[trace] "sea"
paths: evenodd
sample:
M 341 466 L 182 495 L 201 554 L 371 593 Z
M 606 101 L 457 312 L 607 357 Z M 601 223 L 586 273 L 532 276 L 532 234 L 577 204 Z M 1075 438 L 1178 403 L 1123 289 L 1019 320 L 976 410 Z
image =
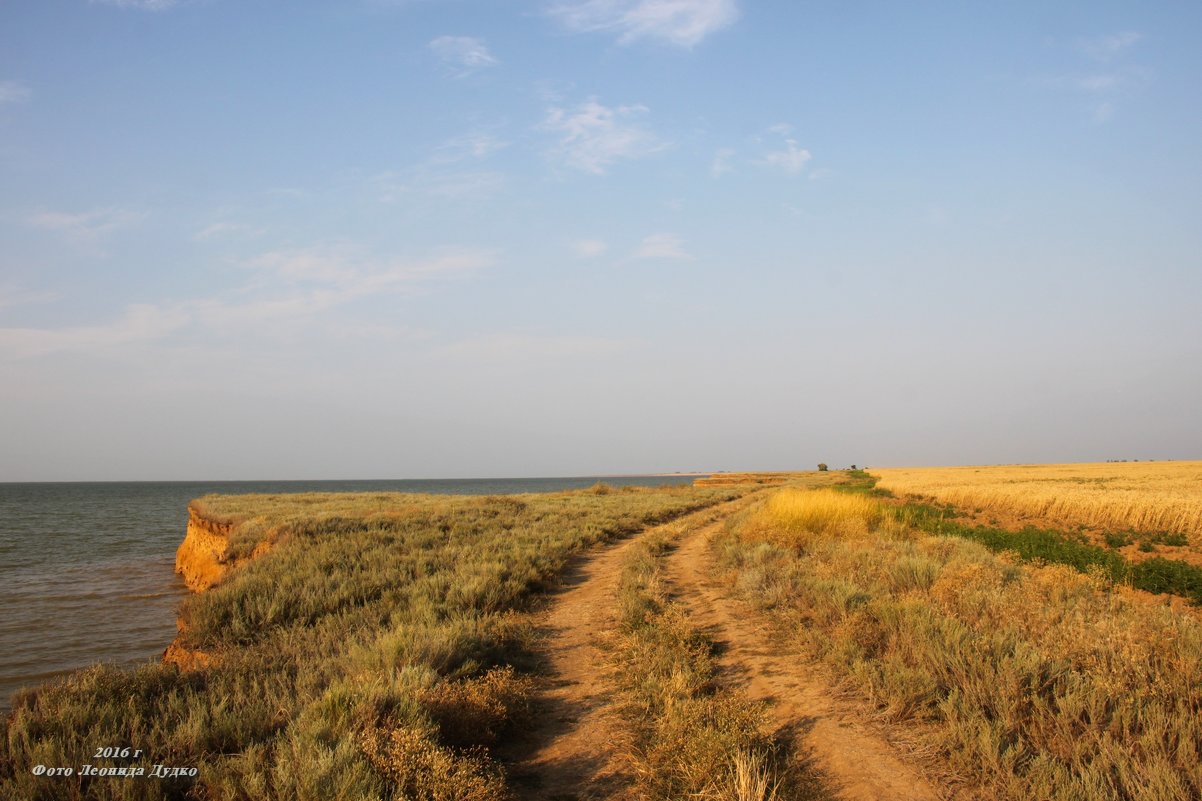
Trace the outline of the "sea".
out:
M 424 480 L 42 483 L 0 483 L 0 713 L 11 708 L 11 695 L 21 688 L 53 680 L 69 672 L 101 662 L 127 667 L 158 660 L 176 633 L 176 609 L 188 592 L 174 570 L 175 553 L 186 532 L 188 501 L 210 493 L 222 494 L 368 491 L 479 495 L 545 492 L 584 488 L 603 480 L 612 486 L 690 484 L 696 476 L 599 476 L 551 478 Z

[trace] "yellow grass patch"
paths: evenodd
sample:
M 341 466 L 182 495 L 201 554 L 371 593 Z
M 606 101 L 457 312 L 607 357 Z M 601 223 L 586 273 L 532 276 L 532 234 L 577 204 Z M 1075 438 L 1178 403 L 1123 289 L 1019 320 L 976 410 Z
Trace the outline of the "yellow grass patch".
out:
M 916 494 L 971 510 L 978 509 L 991 514 L 1014 515 L 1057 526 L 1083 526 L 1106 530 L 1148 532 L 1169 532 L 1185 534 L 1193 546 L 1202 546 L 1202 462 L 1194 461 L 928 468 L 872 469 L 872 474 L 880 478 L 878 486 L 901 496 Z
M 770 539 L 797 547 L 806 547 L 817 540 L 861 535 L 880 523 L 884 511 L 879 503 L 863 496 L 837 492 L 829 489 L 809 490 L 786 488 L 772 495 L 760 509 L 753 513 L 743 532 L 755 538 Z

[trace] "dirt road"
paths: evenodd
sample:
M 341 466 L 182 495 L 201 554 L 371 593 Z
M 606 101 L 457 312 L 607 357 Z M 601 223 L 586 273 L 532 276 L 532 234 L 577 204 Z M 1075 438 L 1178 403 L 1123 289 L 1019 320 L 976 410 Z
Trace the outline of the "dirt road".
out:
M 687 533 L 668 557 L 667 573 L 672 594 L 687 607 L 694 624 L 718 644 L 720 668 L 725 679 L 740 687 L 753 699 L 769 703 L 770 718 L 777 727 L 795 732 L 802 752 L 807 752 L 830 783 L 834 796 L 847 801 L 935 801 L 940 797 L 914 766 L 908 764 L 884 738 L 853 723 L 835 701 L 831 687 L 773 639 L 757 613 L 725 595 L 710 575 L 707 537 L 711 530 Z
M 588 553 L 571 568 L 540 618 L 549 675 L 538 703 L 538 717 L 517 750 L 522 753 L 511 767 L 511 777 L 530 801 L 595 801 L 627 798 L 631 778 L 622 753 L 622 728 L 605 675 L 605 656 L 599 647 L 599 637 L 616 626 L 616 592 L 626 555 L 634 544 L 658 529 L 676 527 L 678 547 L 668 556 L 668 575 L 673 593 L 686 605 L 695 624 L 719 644 L 722 675 L 753 698 L 770 702 L 772 723 L 800 737 L 800 745 L 832 782 L 834 796 L 847 801 L 934 801 L 939 797 L 913 766 L 907 764 L 884 739 L 842 718 L 826 684 L 808 673 L 799 659 L 777 651 L 753 614 L 723 593 L 709 576 L 706 540 L 726 516 L 744 503 L 737 500 Z

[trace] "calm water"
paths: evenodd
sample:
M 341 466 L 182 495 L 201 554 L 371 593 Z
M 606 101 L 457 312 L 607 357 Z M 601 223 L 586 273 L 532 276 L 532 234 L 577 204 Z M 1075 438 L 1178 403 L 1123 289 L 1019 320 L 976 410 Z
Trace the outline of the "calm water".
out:
M 269 493 L 322 491 L 396 491 L 453 494 L 495 494 L 551 491 L 587 487 L 602 479 L 612 485 L 688 484 L 693 477 L 583 477 L 561 478 L 376 481 L 267 482 L 0 483 L 0 709 L 7 709 L 13 691 L 100 661 L 128 666 L 157 659 L 175 634 L 175 609 L 187 591 L 174 572 L 174 554 L 186 531 L 188 501 L 208 493 Z

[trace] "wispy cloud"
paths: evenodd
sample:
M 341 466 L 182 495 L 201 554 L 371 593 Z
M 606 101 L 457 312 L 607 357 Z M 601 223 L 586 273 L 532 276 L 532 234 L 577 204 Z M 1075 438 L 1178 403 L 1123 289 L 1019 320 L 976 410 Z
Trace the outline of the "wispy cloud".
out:
M 26 219 L 26 223 L 34 227 L 59 232 L 75 239 L 93 239 L 123 228 L 133 227 L 146 219 L 147 213 L 115 207 L 107 207 L 79 213 L 43 210 L 30 215 Z
M 175 308 L 143 304 L 129 306 L 119 318 L 109 323 L 91 326 L 76 326 L 53 329 L 31 328 L 0 328 L 0 356 L 12 358 L 32 358 L 58 352 L 97 352 L 115 347 L 161 339 L 187 325 L 190 317 Z
M 490 52 L 483 40 L 475 37 L 457 36 L 441 36 L 429 42 L 428 47 L 440 60 L 450 73 L 457 77 L 464 77 L 480 70 L 496 66 L 500 63 Z
M 800 148 L 796 140 L 787 138 L 784 149 L 767 152 L 763 159 L 764 163 L 778 167 L 788 174 L 797 174 L 801 172 L 812 158 L 811 153 L 804 148 Z
M 722 148 L 716 151 L 711 163 L 710 172 L 713 177 L 717 177 L 734 171 L 732 161 L 736 154 L 735 150 L 731 148 Z
M 25 290 L 9 285 L 0 287 L 0 308 L 22 306 L 53 301 L 59 296 L 53 292 Z
M 265 233 L 264 229 L 240 223 L 225 221 L 219 221 L 202 228 L 193 235 L 193 239 L 197 241 L 207 241 L 232 237 L 256 236 Z
M 428 290 L 433 284 L 463 278 L 496 262 L 493 251 L 463 248 L 444 248 L 425 260 L 382 259 L 370 256 L 354 245 L 344 243 L 265 252 L 243 264 L 251 273 L 251 282 L 233 294 L 184 304 L 181 311 L 198 329 L 224 335 L 247 331 L 264 332 L 272 336 L 286 336 L 290 330 L 303 333 L 316 327 L 342 326 L 346 315 L 336 316 L 334 310 L 371 297 L 408 294 Z M 362 325 L 370 320 L 355 318 L 355 324 Z
M 252 279 L 234 292 L 208 298 L 128 306 L 116 320 L 98 325 L 57 328 L 0 328 L 0 357 L 29 358 L 60 352 L 98 352 L 157 341 L 184 330 L 232 337 L 249 330 L 282 333 L 290 320 L 302 331 L 311 329 L 313 320 L 336 308 L 368 297 L 415 292 L 436 282 L 460 278 L 493 265 L 495 258 L 493 251 L 459 248 L 445 248 L 427 259 L 416 261 L 372 258 L 350 245 L 329 245 L 306 248 L 269 251 L 244 263 Z
M 493 171 L 452 170 L 448 171 L 422 166 L 406 171 L 386 171 L 371 177 L 368 182 L 376 189 L 378 200 L 382 203 L 398 203 L 408 196 L 428 197 L 457 202 L 467 202 L 482 201 L 502 191 L 506 183 L 505 173 Z
M 32 90 L 22 82 L 13 80 L 0 81 L 0 106 L 10 104 L 15 104 L 24 102 L 28 100 L 32 97 Z
M 248 268 L 266 273 L 292 285 L 304 285 L 316 288 L 322 297 L 333 303 L 341 303 L 374 293 L 406 290 L 431 279 L 459 276 L 492 265 L 495 255 L 490 251 L 457 248 L 445 249 L 434 257 L 421 261 L 379 260 L 362 257 L 355 248 L 347 245 L 326 245 L 307 248 L 270 251 L 247 262 Z
M 710 165 L 710 172 L 713 178 L 736 171 L 736 162 L 773 168 L 789 175 L 797 175 L 804 171 L 812 159 L 811 151 L 800 146 L 799 142 L 793 135 L 793 126 L 786 123 L 779 123 L 769 127 L 764 134 L 752 137 L 751 144 L 759 153 L 743 157 L 733 148 L 723 148 L 716 151 Z
M 507 181 L 505 173 L 496 170 L 482 169 L 482 162 L 498 151 L 508 147 L 508 143 L 486 132 L 476 131 L 449 139 L 438 145 L 425 160 L 406 168 L 380 172 L 366 179 L 381 203 L 397 203 L 408 197 L 429 197 L 453 201 L 478 201 L 486 199 L 503 190 Z
M 437 164 L 447 164 L 470 160 L 481 160 L 507 147 L 508 143 L 500 140 L 486 132 L 474 132 L 449 139 L 438 146 L 430 160 Z
M 1115 114 L 1115 107 L 1113 103 L 1109 101 L 1102 101 L 1095 106 L 1093 112 L 1093 118 L 1095 122 L 1100 124 L 1109 120 Z
M 642 105 L 607 107 L 592 99 L 571 110 L 554 108 L 549 111 L 542 127 L 561 136 L 553 154 L 569 167 L 593 174 L 603 174 L 607 168 L 618 161 L 641 158 L 664 149 L 667 144 L 652 133 L 631 120 L 647 113 L 648 109 Z
M 1088 57 L 1098 61 L 1109 61 L 1128 50 L 1144 38 L 1142 34 L 1134 31 L 1125 31 L 1117 33 L 1094 37 L 1077 39 L 1076 49 Z
M 612 338 L 565 335 L 550 335 L 509 332 L 500 332 L 462 341 L 445 346 L 438 351 L 439 356 L 494 364 L 499 361 L 515 361 L 527 366 L 531 359 L 554 359 L 611 354 L 624 350 L 632 344 L 629 340 Z
M 783 138 L 783 144 L 781 148 L 765 152 L 761 159 L 762 164 L 778 168 L 788 174 L 793 175 L 801 173 L 812 158 L 812 154 L 806 149 L 800 147 L 798 141 L 792 137 L 792 126 L 783 123 L 772 126 L 768 132 Z
M 606 242 L 596 239 L 577 240 L 570 245 L 573 252 L 577 257 L 586 259 L 599 257 L 605 253 L 608 248 Z
M 691 260 L 695 258 L 685 250 L 683 242 L 679 236 L 668 233 L 657 233 L 644 238 L 633 255 L 634 259 L 681 260 Z
M 738 18 L 738 7 L 735 0 L 583 0 L 583 2 L 560 3 L 550 7 L 549 14 L 570 30 L 581 32 L 601 32 L 617 34 L 619 43 L 628 44 L 643 39 L 658 40 L 682 47 L 693 47 L 709 35 L 730 25 Z
M 175 6 L 179 4 L 180 0 L 88 0 L 92 4 L 106 5 L 123 8 L 152 11 L 161 11 Z
M 1150 81 L 1153 73 L 1147 68 L 1131 63 L 1131 51 L 1143 38 L 1142 34 L 1131 30 L 1118 33 L 1079 39 L 1073 44 L 1073 49 L 1093 63 L 1076 72 L 1052 76 L 1042 76 L 1034 79 L 1035 84 L 1079 94 L 1085 97 L 1094 123 L 1104 123 L 1116 115 L 1120 96 L 1136 90 Z

